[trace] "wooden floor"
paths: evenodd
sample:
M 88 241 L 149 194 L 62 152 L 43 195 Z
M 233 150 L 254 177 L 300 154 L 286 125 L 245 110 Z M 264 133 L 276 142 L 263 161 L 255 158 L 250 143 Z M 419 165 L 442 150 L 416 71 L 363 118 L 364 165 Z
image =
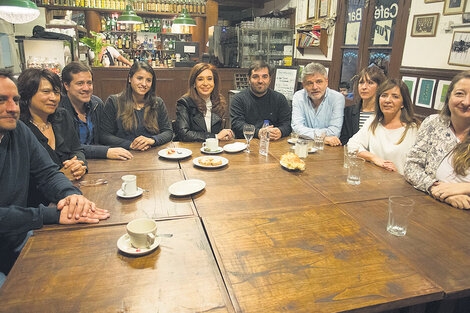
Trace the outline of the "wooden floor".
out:
M 193 159 L 201 155 L 201 143 L 174 143 L 192 150 L 192 156 L 179 161 L 163 159 L 156 154 L 164 146 L 141 153 L 134 152 L 135 158 L 130 161 L 90 160 L 86 180 L 105 178 L 108 184 L 82 188 L 83 193 L 101 207 L 111 211 L 111 218 L 97 225 L 51 225 L 34 232 L 0 291 L 0 312 L 322 312 L 452 312 L 460 305 L 463 312 L 470 312 L 460 299 L 470 296 L 470 212 L 455 209 L 413 189 L 399 174 L 385 171 L 367 162 L 358 187 L 346 184 L 347 170 L 343 168 L 343 147 L 329 147 L 308 156 L 304 173 L 285 171 L 279 164 L 280 156 L 289 151 L 291 146 L 285 139 L 270 144 L 270 154 L 266 157 L 258 154 L 258 140 L 252 140 L 251 153 L 220 154 L 229 160 L 228 166 L 218 169 L 203 169 L 193 165 Z M 117 247 L 117 240 L 126 233 L 126 223 L 138 217 L 147 217 L 157 220 L 159 234 L 172 234 L 163 238 L 159 248 L 152 253 L 138 257 L 122 254 Z M 416 204 L 406 237 L 396 237 L 386 231 L 388 196 L 405 195 L 413 198 Z M 172 183 L 186 179 L 203 179 L 207 188 L 194 196 L 176 197 L 169 195 L 168 188 Z M 146 191 L 136 199 L 120 199 L 115 195 L 121 184 L 120 176 L 135 173 L 138 186 Z

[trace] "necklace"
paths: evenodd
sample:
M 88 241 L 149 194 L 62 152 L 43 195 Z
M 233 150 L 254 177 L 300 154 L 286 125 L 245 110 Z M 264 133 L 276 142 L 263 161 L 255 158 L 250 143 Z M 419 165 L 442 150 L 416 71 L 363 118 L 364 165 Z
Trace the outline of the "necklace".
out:
M 50 128 L 50 122 L 44 123 L 45 124 L 41 126 L 37 124 L 31 119 L 30 118 L 30 122 L 36 126 L 41 132 L 44 132 L 45 130 Z

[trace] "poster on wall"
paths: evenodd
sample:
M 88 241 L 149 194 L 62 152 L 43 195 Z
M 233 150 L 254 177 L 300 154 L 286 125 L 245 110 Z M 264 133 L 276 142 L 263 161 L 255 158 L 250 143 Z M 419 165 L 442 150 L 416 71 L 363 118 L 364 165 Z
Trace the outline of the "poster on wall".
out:
M 432 108 L 432 100 L 433 96 L 434 88 L 436 81 L 435 79 L 430 79 L 422 78 L 419 82 L 417 97 L 415 104 L 417 106 L 428 108 Z
M 374 46 L 391 46 L 393 39 L 394 33 L 394 29 L 399 11 L 398 0 L 378 0 L 375 6 L 374 15 L 374 20 L 372 26 L 372 41 Z
M 276 68 L 275 76 L 274 89 L 275 91 L 279 92 L 284 95 L 287 99 L 291 101 L 293 97 L 297 83 L 297 76 L 298 70 L 295 66 L 295 68 Z
M 359 43 L 359 38 L 362 21 L 364 2 L 364 0 L 360 0 L 358 1 L 350 1 L 348 8 L 347 21 L 345 39 L 344 44 L 347 45 L 357 46 Z
M 436 35 L 437 25 L 439 18 L 439 12 L 434 14 L 426 14 L 416 15 L 413 17 L 413 21 L 411 33 L 411 36 L 418 37 L 433 37 Z
M 434 109 L 439 110 L 441 110 L 445 102 L 447 91 L 451 82 L 452 81 L 444 80 L 439 80 L 434 103 Z
M 454 34 L 450 51 L 448 63 L 449 64 L 465 66 L 470 66 L 470 32 L 465 32 L 455 31 Z
M 417 84 L 417 77 L 412 77 L 404 76 L 403 75 L 402 80 L 407 86 L 409 90 L 410 95 L 412 102 L 414 99 L 416 86 Z
M 324 18 L 329 16 L 329 14 L 330 0 L 319 0 L 318 9 L 319 18 Z

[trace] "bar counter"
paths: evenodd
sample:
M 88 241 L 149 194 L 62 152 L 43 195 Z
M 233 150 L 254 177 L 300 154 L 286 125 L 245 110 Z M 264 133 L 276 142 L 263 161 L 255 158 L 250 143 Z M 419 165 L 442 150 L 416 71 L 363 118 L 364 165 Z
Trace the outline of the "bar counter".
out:
M 169 118 L 173 121 L 176 117 L 176 102 L 181 96 L 187 92 L 189 74 L 192 68 L 184 67 L 177 67 L 175 68 L 154 68 L 156 74 L 157 82 L 156 89 L 157 95 L 163 99 L 167 107 Z M 120 92 L 125 88 L 126 82 L 130 67 L 95 67 L 92 69 L 94 77 L 94 94 L 105 101 L 109 95 L 115 94 Z M 228 102 L 228 91 L 234 89 L 234 73 L 247 73 L 248 69 L 234 68 L 217 68 L 221 82 L 220 92 Z

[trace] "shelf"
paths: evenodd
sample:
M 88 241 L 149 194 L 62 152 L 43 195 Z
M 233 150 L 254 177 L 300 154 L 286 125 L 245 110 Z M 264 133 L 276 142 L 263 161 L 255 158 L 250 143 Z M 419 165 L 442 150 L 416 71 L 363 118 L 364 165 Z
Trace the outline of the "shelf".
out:
M 115 9 L 93 8 L 84 7 L 70 6 L 45 5 L 38 4 L 37 7 L 44 7 L 49 10 L 62 10 L 85 11 L 94 11 L 102 13 L 121 13 L 125 10 Z M 135 11 L 137 15 L 151 16 L 155 16 L 170 17 L 172 18 L 176 16 L 181 13 L 156 12 L 142 11 Z M 190 13 L 192 17 L 206 17 L 206 14 L 194 13 Z

